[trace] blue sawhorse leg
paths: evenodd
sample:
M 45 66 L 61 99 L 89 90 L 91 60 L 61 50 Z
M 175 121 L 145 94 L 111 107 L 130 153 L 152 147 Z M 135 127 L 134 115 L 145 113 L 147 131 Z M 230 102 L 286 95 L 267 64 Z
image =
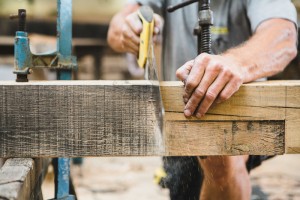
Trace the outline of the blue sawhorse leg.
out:
M 58 32 L 57 49 L 58 53 L 62 56 L 64 62 L 68 62 L 72 65 L 72 57 L 71 59 L 72 53 L 72 0 L 57 0 L 58 15 L 57 18 L 57 34 Z M 74 200 L 76 196 L 70 195 L 70 158 L 57 158 L 54 160 L 55 176 L 55 199 L 60 200 Z M 72 80 L 72 70 L 60 70 L 57 74 L 57 80 Z

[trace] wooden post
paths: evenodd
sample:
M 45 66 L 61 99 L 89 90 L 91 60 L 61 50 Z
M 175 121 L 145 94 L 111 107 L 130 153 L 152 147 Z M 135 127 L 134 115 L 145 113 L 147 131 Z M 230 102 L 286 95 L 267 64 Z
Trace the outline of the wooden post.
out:
M 150 100 L 153 99 L 149 93 L 149 88 L 153 86 L 147 81 L 45 81 L 24 83 L 0 82 L 0 157 L 72 157 L 95 156 L 132 156 L 223 155 L 239 155 L 243 154 L 270 155 L 289 153 L 300 153 L 300 122 L 300 114 L 299 110 L 300 102 L 300 81 L 257 82 L 243 85 L 237 93 L 227 101 L 210 110 L 202 119 L 184 117 L 183 112 L 184 104 L 182 100 L 183 86 L 181 82 L 161 82 L 161 90 L 165 110 L 164 123 L 164 134 L 160 135 L 155 130 L 155 121 L 153 117 L 153 105 Z
M 37 199 L 43 199 L 42 196 L 41 185 L 48 167 L 49 160 L 45 159 L 16 158 L 14 159 L 8 159 L 3 166 L 0 171 L 0 199 L 20 200 Z

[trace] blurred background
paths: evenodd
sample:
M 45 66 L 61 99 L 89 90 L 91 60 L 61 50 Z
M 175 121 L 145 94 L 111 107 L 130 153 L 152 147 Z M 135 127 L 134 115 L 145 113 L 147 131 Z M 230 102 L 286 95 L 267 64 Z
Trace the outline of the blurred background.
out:
M 118 80 L 143 79 L 143 72 L 137 69 L 130 63 L 125 55 L 114 52 L 107 45 L 106 38 L 109 22 L 113 15 L 123 7 L 126 1 L 116 0 L 73 0 L 73 50 L 78 60 L 79 70 L 73 74 L 73 78 L 79 80 Z M 87 158 L 83 160 L 77 160 L 73 163 L 71 172 L 78 199 L 89 200 L 113 200 L 117 199 L 130 200 L 136 199 L 143 200 L 153 199 L 158 200 L 168 200 L 168 190 L 161 188 L 153 182 L 155 172 L 162 164 L 160 157 L 115 158 Z M 56 49 L 56 0 L 0 0 L 0 80 L 15 80 L 15 76 L 12 72 L 13 68 L 14 36 L 17 29 L 17 21 L 8 19 L 10 14 L 16 14 L 19 8 L 25 8 L 27 12 L 27 29 L 30 39 L 31 49 L 35 54 Z M 268 161 L 262 166 L 251 172 L 251 176 L 254 193 L 251 199 L 300 199 L 300 156 L 296 155 L 278 156 Z M 298 56 L 280 76 L 286 79 L 300 79 L 300 74 Z M 53 171 L 51 167 L 43 185 L 44 199 L 54 198 Z M 51 80 L 56 79 L 56 72 L 47 70 L 36 70 L 28 77 L 32 80 Z M 300 0 L 294 0 L 295 5 L 300 12 Z M 278 79 L 279 75 L 271 78 Z

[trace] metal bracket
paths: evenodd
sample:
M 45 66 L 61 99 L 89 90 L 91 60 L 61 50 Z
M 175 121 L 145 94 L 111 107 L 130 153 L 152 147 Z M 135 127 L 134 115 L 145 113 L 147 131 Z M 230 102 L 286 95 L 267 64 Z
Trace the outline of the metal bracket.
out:
M 68 0 L 57 0 L 58 13 L 57 20 L 57 52 L 49 52 L 41 54 L 35 54 L 31 53 L 29 43 L 28 33 L 26 31 L 26 9 L 19 9 L 18 15 L 12 15 L 11 17 L 12 19 L 19 18 L 19 29 L 16 33 L 15 40 L 15 63 L 14 61 L 15 67 L 14 73 L 17 74 L 17 77 L 22 77 L 22 80 L 16 80 L 19 81 L 28 81 L 27 75 L 31 73 L 31 69 L 36 68 L 45 68 L 61 70 L 77 70 L 77 61 L 76 57 L 71 55 L 72 51 L 72 1 Z
M 19 29 L 16 33 L 15 40 L 15 48 L 14 52 L 15 56 L 15 68 L 14 72 L 17 76 L 16 82 L 28 82 L 27 75 L 30 74 L 32 68 L 44 68 L 57 69 L 58 73 L 57 77 L 60 80 L 71 80 L 72 76 L 72 70 L 77 70 L 77 64 L 76 57 L 72 55 L 72 0 L 57 0 L 57 9 L 58 13 L 57 18 L 57 51 L 53 52 L 49 52 L 42 54 L 33 54 L 30 50 L 28 34 L 26 31 L 26 9 L 19 9 L 18 14 L 11 16 L 12 19 L 17 18 L 19 21 Z M 70 194 L 70 158 L 54 158 L 55 184 L 55 200 L 75 200 L 75 196 Z

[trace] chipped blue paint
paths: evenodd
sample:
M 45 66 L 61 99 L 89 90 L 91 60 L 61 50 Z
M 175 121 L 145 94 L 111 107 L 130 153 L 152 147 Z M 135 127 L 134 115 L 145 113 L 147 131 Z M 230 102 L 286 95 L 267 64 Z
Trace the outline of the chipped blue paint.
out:
M 28 74 L 31 66 L 32 60 L 32 58 L 29 46 L 29 41 L 27 32 L 19 31 L 16 32 L 15 41 L 15 46 L 14 50 L 15 60 L 15 69 L 14 73 L 23 74 Z
M 72 52 L 72 1 L 70 0 L 57 0 L 58 13 L 57 16 L 57 37 L 58 37 L 57 41 L 58 51 L 61 55 L 66 56 L 71 56 Z
M 57 18 L 57 46 L 58 54 L 60 55 L 59 59 L 59 63 L 66 63 L 72 64 L 72 0 L 57 0 L 57 7 L 58 11 Z M 76 198 L 69 194 L 70 182 L 70 158 L 58 158 L 57 175 L 57 189 L 56 198 L 61 199 L 72 200 Z M 72 70 L 60 70 L 57 74 L 57 80 L 72 80 Z
M 41 67 L 45 67 L 54 69 L 65 70 L 61 74 L 62 78 L 58 78 L 62 80 L 67 80 L 71 79 L 71 75 L 67 70 L 77 70 L 77 60 L 75 56 L 72 56 L 72 0 L 57 0 L 57 12 L 58 10 L 57 19 L 57 52 L 49 52 L 43 53 L 36 55 L 31 53 L 30 49 L 28 36 L 27 32 L 21 31 L 16 31 L 14 52 L 15 54 L 15 67 L 14 74 L 22 74 L 26 75 L 30 73 L 30 68 Z M 47 58 L 48 61 L 51 56 L 51 62 L 43 60 L 43 58 Z M 42 63 L 49 66 L 40 66 L 41 62 Z
M 55 69 L 59 69 L 57 76 L 58 80 L 72 80 L 72 69 L 77 69 L 77 64 L 76 57 L 72 56 L 72 0 L 57 0 L 57 12 L 58 10 L 57 19 L 57 50 L 58 51 L 54 52 L 36 55 L 32 54 L 30 50 L 29 41 L 27 32 L 19 31 L 16 32 L 15 43 L 15 69 L 14 73 L 18 74 L 22 74 L 26 75 L 30 73 L 30 68 L 35 67 L 35 60 L 41 59 L 45 56 L 49 56 L 53 57 L 53 63 L 58 59 L 57 66 L 46 66 Z M 70 159 L 66 158 L 57 158 L 56 163 L 54 167 L 56 172 L 55 177 L 56 183 L 55 199 L 60 200 L 73 200 L 76 198 L 74 196 L 69 194 L 70 182 Z
M 70 184 L 69 179 L 70 181 L 70 159 L 68 158 L 58 158 L 57 174 L 56 173 L 57 179 L 57 188 L 56 199 L 63 199 L 65 198 L 69 200 L 73 200 L 75 198 L 69 194 L 69 190 Z

